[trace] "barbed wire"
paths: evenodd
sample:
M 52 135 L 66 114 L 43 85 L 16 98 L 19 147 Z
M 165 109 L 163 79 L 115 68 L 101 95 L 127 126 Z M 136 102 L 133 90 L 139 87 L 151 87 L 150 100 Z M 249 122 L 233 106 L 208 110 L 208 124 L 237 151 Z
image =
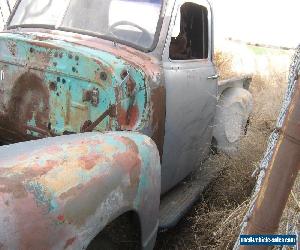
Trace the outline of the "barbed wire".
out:
M 3 13 L 1 3 L 0 6 L 0 13 L 2 18 L 3 26 L 5 24 L 5 20 L 4 15 Z
M 266 171 L 273 156 L 274 150 L 277 144 L 279 136 L 280 136 L 280 132 L 279 132 L 282 127 L 292 100 L 293 94 L 296 88 L 297 81 L 300 70 L 300 44 L 296 49 L 296 51 L 294 55 L 290 66 L 288 82 L 288 86 L 277 122 L 276 127 L 272 134 L 271 134 L 269 139 L 267 148 L 263 158 L 259 166 L 253 174 L 253 176 L 258 175 L 256 184 L 252 194 L 251 201 L 247 212 L 241 224 L 241 230 L 239 235 L 240 236 L 246 228 L 247 224 L 253 213 L 254 206 L 259 192 L 262 186 L 262 183 L 264 179 Z M 239 236 L 233 249 L 238 250 L 240 246 Z M 296 229 L 296 225 L 294 228 Z

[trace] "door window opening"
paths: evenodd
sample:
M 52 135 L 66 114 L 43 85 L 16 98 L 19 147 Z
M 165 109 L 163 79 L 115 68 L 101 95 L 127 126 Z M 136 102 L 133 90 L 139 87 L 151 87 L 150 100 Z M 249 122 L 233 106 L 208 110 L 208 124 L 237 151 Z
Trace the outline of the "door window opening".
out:
M 170 46 L 169 51 L 169 56 L 171 60 L 177 60 L 208 59 L 208 53 L 208 12 L 206 7 L 193 3 L 189 2 L 182 5 L 179 12 L 176 17 L 175 24 L 172 34 Z

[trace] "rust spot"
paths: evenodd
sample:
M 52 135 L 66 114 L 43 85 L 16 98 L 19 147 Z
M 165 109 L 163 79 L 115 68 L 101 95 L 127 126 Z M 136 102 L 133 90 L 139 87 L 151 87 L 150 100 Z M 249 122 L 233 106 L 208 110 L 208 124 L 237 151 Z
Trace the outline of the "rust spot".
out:
M 126 137 L 121 136 L 123 137 L 118 137 L 117 140 L 122 142 L 123 143 L 134 152 L 138 154 L 139 152 L 138 148 L 135 142 L 132 140 Z
M 76 239 L 76 237 L 72 237 L 74 238 L 71 238 L 67 240 L 65 245 L 64 248 L 65 249 L 66 249 L 73 244 Z
M 121 79 L 125 79 L 126 78 L 128 74 L 127 70 L 123 70 L 120 75 Z
M 49 49 L 59 49 L 59 47 L 55 46 L 55 45 L 39 41 L 34 41 L 30 42 L 31 45 L 44 48 Z
M 63 222 L 65 221 L 64 215 L 60 215 L 57 217 L 58 221 Z
M 0 123 L 1 127 L 0 128 L 0 139 L 1 143 L 10 143 L 36 139 L 33 136 L 29 135 L 24 135 L 24 133 L 23 132 L 18 130 L 18 126 L 19 126 L 16 122 L 9 120 L 9 119 L 6 114 L 6 116 L 0 116 Z
M 161 157 L 160 157 L 162 160 L 165 129 L 165 121 L 166 109 L 165 111 L 166 103 L 166 95 L 165 88 L 162 86 L 157 88 L 152 91 L 151 100 L 151 107 L 152 113 L 151 118 L 152 116 L 151 126 L 153 130 L 152 138 L 153 140 L 156 144 L 158 148 Z
M 127 185 L 123 187 L 131 191 L 126 193 L 125 200 L 135 196 L 137 191 L 137 187 L 139 180 L 141 164 L 141 160 L 138 154 L 130 150 L 126 151 L 126 152 L 114 155 L 112 164 L 112 168 L 110 168 L 110 172 L 103 173 L 103 175 L 95 177 L 87 183 L 72 188 L 63 194 L 60 195 L 59 199 L 64 199 L 65 204 L 63 213 L 67 222 L 77 227 L 81 227 L 88 218 L 94 218 L 96 212 L 99 207 L 99 205 L 108 199 L 108 194 L 115 192 L 120 185 Z M 130 185 L 123 183 L 122 180 L 126 175 L 130 177 Z M 110 210 L 110 207 L 106 208 Z
M 136 105 L 132 106 L 128 111 L 128 118 L 129 122 L 128 123 L 129 127 L 133 128 L 136 124 L 138 120 L 139 114 L 138 106 Z
M 82 167 L 83 168 L 87 170 L 91 170 L 93 168 L 102 161 L 105 159 L 100 155 L 95 153 L 94 154 L 90 154 L 86 156 L 81 156 L 79 160 Z
M 28 124 L 31 126 L 35 125 L 36 129 L 43 131 L 48 131 L 49 113 L 49 91 L 43 84 L 42 79 L 38 76 L 34 74 L 30 73 L 24 73 L 16 82 L 12 90 L 12 94 L 11 99 L 9 105 L 9 120 L 17 125 L 17 129 L 25 134 L 26 134 Z M 27 123 L 31 122 L 31 124 Z
M 115 109 L 116 109 L 114 105 L 112 105 L 93 122 L 90 123 L 90 125 L 88 121 L 84 122 L 86 123 L 82 126 L 81 131 L 82 132 L 90 132 L 94 130 L 103 120 L 105 118 L 108 116 L 112 117 L 115 116 Z
M 14 42 L 8 42 L 8 48 L 10 52 L 13 56 L 15 56 L 17 51 L 16 52 L 17 48 L 16 43 Z
M 34 179 L 36 177 L 44 175 L 47 173 L 57 165 L 54 161 L 48 161 L 44 167 L 40 166 L 37 164 L 32 165 L 30 168 L 27 168 L 17 174 L 12 174 L 12 170 L 14 169 L 18 169 L 18 166 L 15 166 L 10 169 L 3 169 L 0 173 L 0 193 L 12 193 L 15 198 L 18 199 L 22 198 L 27 197 L 28 193 L 24 185 L 25 185 L 26 180 Z
M 129 173 L 130 177 L 130 181 L 132 186 L 137 186 L 139 182 L 140 171 L 141 163 L 141 159 L 139 158 L 137 153 L 130 150 L 124 153 L 120 153 L 115 155 L 116 161 L 118 165 L 119 166 L 127 172 Z
M 114 90 L 117 103 L 119 102 L 122 96 L 122 90 L 119 86 L 115 86 L 117 87 L 114 87 Z
M 117 108 L 117 119 L 118 123 L 122 130 L 131 130 L 136 124 L 138 120 L 139 114 L 138 106 L 136 105 L 133 106 L 128 109 L 128 111 L 122 108 L 121 103 Z
M 81 128 L 81 131 L 87 131 L 88 128 L 92 125 L 92 121 L 90 120 L 86 120 L 88 121 L 85 121 Z
M 128 97 L 132 97 L 133 96 L 135 92 L 136 84 L 134 80 L 130 77 L 128 78 L 130 79 L 128 79 L 126 87 L 127 87 L 127 95 Z
M 127 111 L 124 109 L 123 108 L 120 103 L 117 107 L 117 120 L 120 127 L 125 126 L 128 124 L 127 115 Z
M 50 82 L 49 87 L 50 90 L 52 91 L 56 91 L 57 87 L 57 84 L 54 82 Z

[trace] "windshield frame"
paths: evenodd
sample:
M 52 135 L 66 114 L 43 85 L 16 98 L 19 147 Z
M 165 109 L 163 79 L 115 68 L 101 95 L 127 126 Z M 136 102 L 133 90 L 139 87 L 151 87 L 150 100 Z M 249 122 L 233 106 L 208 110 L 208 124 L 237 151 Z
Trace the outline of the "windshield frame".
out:
M 147 53 L 153 52 L 156 48 L 158 44 L 159 39 L 162 28 L 164 18 L 163 14 L 165 7 L 165 1 L 161 0 L 161 7 L 156 29 L 151 47 L 147 48 L 138 45 L 128 41 L 120 39 L 116 37 L 112 37 L 95 32 L 78 29 L 74 28 L 59 26 L 43 24 L 26 24 L 10 25 L 11 22 L 20 4 L 24 0 L 17 0 L 16 4 L 15 4 L 11 13 L 10 14 L 6 24 L 6 30 L 12 30 L 20 28 L 38 28 L 68 32 L 95 37 L 110 41 L 114 43 L 117 43 L 125 45 Z

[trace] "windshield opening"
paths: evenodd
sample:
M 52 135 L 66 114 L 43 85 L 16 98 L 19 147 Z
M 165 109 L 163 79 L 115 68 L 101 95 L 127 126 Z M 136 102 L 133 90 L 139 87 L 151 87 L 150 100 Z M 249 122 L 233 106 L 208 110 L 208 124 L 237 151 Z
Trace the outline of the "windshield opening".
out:
M 156 32 L 158 28 L 159 19 L 162 5 L 161 0 L 69 0 L 21 0 L 10 22 L 11 27 L 31 25 L 29 26 L 34 27 L 48 26 L 58 29 L 69 29 L 70 31 L 94 33 L 112 40 L 128 43 L 147 50 L 153 46 Z

